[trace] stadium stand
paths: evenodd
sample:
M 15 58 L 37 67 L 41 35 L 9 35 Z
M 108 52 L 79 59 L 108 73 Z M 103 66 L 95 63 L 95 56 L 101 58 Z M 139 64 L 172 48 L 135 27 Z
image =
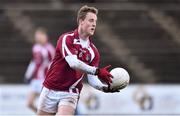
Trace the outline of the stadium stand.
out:
M 101 17 L 107 21 L 112 29 L 117 33 L 118 33 L 120 37 L 124 39 L 124 41 L 129 48 L 133 51 L 133 55 L 138 56 L 138 57 L 141 61 L 145 63 L 145 65 L 154 70 L 156 74 L 160 76 L 161 78 L 156 81 L 161 82 L 176 82 L 177 78 L 180 74 L 178 70 L 180 68 L 179 59 L 179 45 L 171 40 L 171 36 L 155 23 L 147 14 L 147 12 L 141 11 L 118 11 L 116 12 L 106 11 L 104 12 L 103 12 Z
M 59 36 L 63 33 L 68 31 L 73 30 L 76 28 L 76 15 L 74 12 L 70 11 L 53 11 L 53 13 L 50 9 L 48 12 L 48 10 L 46 11 L 25 11 L 24 14 L 25 15 L 30 17 L 33 21 L 37 27 L 40 26 L 42 26 L 48 29 L 49 31 L 50 36 L 53 43 L 56 44 L 56 42 Z M 119 59 L 118 59 L 111 53 L 109 48 L 105 45 L 101 45 L 103 44 L 98 40 L 98 36 L 96 34 L 93 40 L 102 55 L 101 58 L 102 59 L 101 66 L 105 66 L 107 64 L 113 64 L 113 66 L 118 66 L 119 62 L 120 63 Z M 121 65 L 123 65 L 122 62 Z M 112 54 L 109 54 L 110 53 Z
M 31 4 L 49 4 L 50 2 L 50 0 L 13 0 L 9 1 L 5 0 L 1 0 L 0 3 L 1 5 L 14 4 L 25 4 L 23 3 L 28 4 L 30 3 Z
M 0 14 L 0 36 L 0 65 L 0 76 L 2 77 L 1 80 L 2 81 L 1 83 L 5 82 L 7 83 L 20 82 L 24 73 L 23 71 L 25 70 L 27 63 L 28 65 L 27 60 L 30 60 L 31 56 L 30 52 L 31 44 L 27 43 L 16 29 L 13 28 L 13 25 L 6 16 L 5 16 L 3 11 L 1 9 Z
M 109 27 L 126 44 L 126 47 L 131 50 L 132 56 L 136 56 L 146 67 L 152 70 L 157 76 L 156 83 L 180 83 L 179 75 L 180 76 L 179 68 L 180 70 L 180 45 L 173 40 L 171 35 L 157 23 L 150 16 L 147 9 L 143 10 L 128 10 L 124 9 L 122 10 L 101 10 L 99 16 Z M 22 35 L 20 31 L 13 27 L 12 22 L 5 16 L 3 8 L 0 11 L 0 27 L 1 25 L 0 34 L 0 70 L 0 77 L 1 75 L 0 83 L 21 83 L 23 78 L 24 73 L 27 65 L 31 57 L 31 45 Z M 48 29 L 51 40 L 55 45 L 59 35 L 67 31 L 72 30 L 76 27 L 76 15 L 74 11 L 67 8 L 63 10 L 49 9 L 44 10 L 25 10 L 21 9 L 23 15 L 29 17 L 32 21 L 36 27 L 42 26 Z M 103 44 L 99 39 L 99 35 L 95 35 L 95 39 L 93 40 L 100 51 L 102 55 L 102 59 L 101 66 L 104 66 L 111 63 L 114 67 L 120 66 L 128 68 L 128 64 L 125 64 L 111 52 L 111 50 L 108 46 Z M 91 3 L 105 3 L 109 4 L 111 2 L 116 3 L 144 3 L 144 5 L 150 7 L 156 4 L 156 5 L 163 4 L 168 5 L 169 3 L 174 4 L 178 4 L 180 0 L 172 0 L 170 3 L 169 0 L 140 0 L 137 2 L 132 1 L 134 0 L 111 0 L 113 1 L 105 0 L 92 0 Z M 37 3 L 41 4 L 48 4 L 53 1 L 47 0 L 15 0 L 11 2 L 5 0 L 1 0 L 0 3 L 1 5 L 14 4 L 14 3 L 19 4 L 33 4 Z M 163 11 L 177 21 L 177 25 L 179 25 L 179 10 L 174 9 L 173 11 Z M 65 4 L 72 3 L 78 3 L 82 1 L 77 2 L 72 0 L 62 0 L 61 2 Z M 137 83 L 140 82 L 137 77 L 133 75 L 133 82 Z
M 179 27 L 180 23 L 180 14 L 178 10 L 176 11 L 167 11 L 164 13 L 172 17 L 173 17 Z
M 42 10 L 36 11 L 37 10 L 33 11 L 25 11 L 22 13 L 30 18 L 31 18 L 34 23 L 36 27 L 42 26 L 48 29 L 48 32 L 51 38 L 50 38 L 54 43 L 55 44 L 59 36 L 63 33 L 74 29 L 76 25 L 76 18 L 75 19 L 76 14 L 74 12 L 70 11 L 58 11 L 46 10 L 40 11 Z

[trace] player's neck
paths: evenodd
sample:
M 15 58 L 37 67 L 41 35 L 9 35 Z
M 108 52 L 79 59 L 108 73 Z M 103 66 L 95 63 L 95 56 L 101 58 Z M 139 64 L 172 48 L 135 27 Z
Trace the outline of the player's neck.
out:
M 89 36 L 85 33 L 79 28 L 78 29 L 79 38 L 84 40 L 88 40 Z

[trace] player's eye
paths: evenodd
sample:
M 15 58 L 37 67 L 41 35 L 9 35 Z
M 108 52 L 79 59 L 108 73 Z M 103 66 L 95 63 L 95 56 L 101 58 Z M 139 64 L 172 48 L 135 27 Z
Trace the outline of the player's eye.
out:
M 94 22 L 94 19 L 89 19 L 89 22 Z

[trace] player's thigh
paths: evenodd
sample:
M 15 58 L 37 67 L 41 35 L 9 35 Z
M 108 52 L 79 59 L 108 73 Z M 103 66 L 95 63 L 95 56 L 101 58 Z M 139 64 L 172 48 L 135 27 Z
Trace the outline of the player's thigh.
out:
M 33 103 L 40 94 L 41 88 L 42 90 L 41 81 L 37 80 L 32 80 L 30 84 L 30 85 L 27 98 L 28 100 L 28 104 Z
M 71 106 L 66 105 L 62 105 L 58 107 L 58 111 L 57 115 L 74 115 L 75 111 L 75 109 Z
M 48 89 L 44 87 L 43 88 L 43 89 L 40 95 L 38 103 L 38 114 L 46 113 L 45 114 L 46 116 L 46 114 L 48 115 L 47 113 L 52 114 L 56 113 L 58 108 L 59 98 L 56 93 L 57 92 L 55 92 L 52 90 Z
M 50 116 L 55 115 L 55 113 L 51 113 L 40 110 L 38 110 L 37 113 L 38 116 L 47 115 L 45 116 Z
M 59 103 L 58 106 L 58 115 L 73 115 L 75 113 L 75 109 L 76 109 L 79 97 L 79 94 L 74 93 L 70 93 L 66 92 L 68 93 L 62 93 L 63 96 L 65 96 L 61 98 Z
M 33 91 L 30 91 L 28 94 L 27 98 L 27 102 L 28 104 L 32 104 L 36 99 L 39 95 L 39 94 Z

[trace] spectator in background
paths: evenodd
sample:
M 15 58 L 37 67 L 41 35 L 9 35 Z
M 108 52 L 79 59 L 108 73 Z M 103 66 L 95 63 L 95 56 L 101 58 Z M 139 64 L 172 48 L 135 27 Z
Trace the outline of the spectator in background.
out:
M 30 82 L 30 90 L 28 93 L 28 97 L 27 101 L 28 107 L 34 111 L 35 113 L 37 110 L 37 109 L 35 105 L 35 101 L 37 97 L 38 97 L 40 93 L 42 88 L 42 84 L 44 80 L 46 72 L 50 64 L 52 59 L 53 59 L 55 53 L 55 49 L 52 44 L 48 42 L 48 36 L 46 30 L 43 28 L 38 28 L 35 32 L 34 36 L 35 38 L 35 42 L 32 48 L 32 55 L 33 57 L 29 64 L 29 65 L 25 73 L 25 78 L 26 82 Z

